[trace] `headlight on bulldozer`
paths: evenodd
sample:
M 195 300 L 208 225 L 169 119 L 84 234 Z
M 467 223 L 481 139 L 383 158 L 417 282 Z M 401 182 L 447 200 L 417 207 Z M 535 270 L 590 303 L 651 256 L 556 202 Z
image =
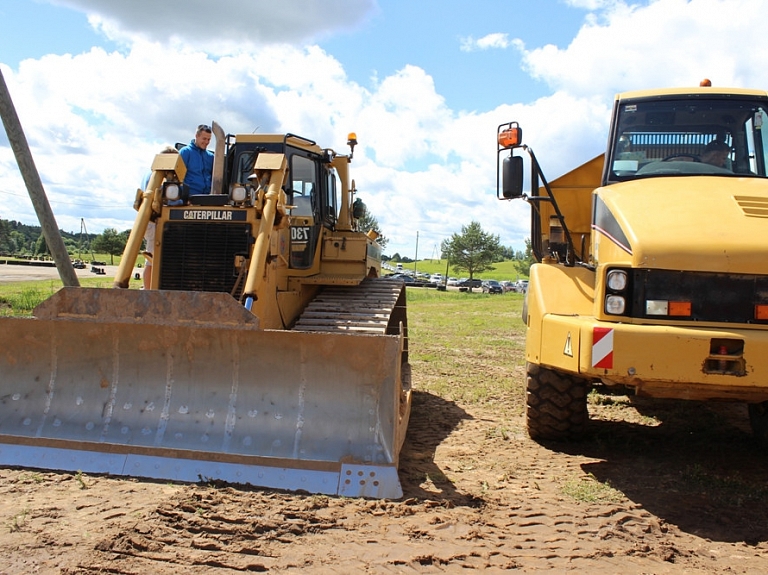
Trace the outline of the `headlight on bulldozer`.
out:
M 164 194 L 165 198 L 169 201 L 177 201 L 180 197 L 180 186 L 176 183 L 166 183 L 164 186 Z
M 605 312 L 609 314 L 616 315 L 620 315 L 625 313 L 626 307 L 626 301 L 623 296 L 612 294 L 614 295 L 608 295 L 605 300 Z
M 235 202 L 241 202 L 245 200 L 247 195 L 246 188 L 243 186 L 235 186 L 231 189 L 231 193 L 230 195 L 231 199 Z

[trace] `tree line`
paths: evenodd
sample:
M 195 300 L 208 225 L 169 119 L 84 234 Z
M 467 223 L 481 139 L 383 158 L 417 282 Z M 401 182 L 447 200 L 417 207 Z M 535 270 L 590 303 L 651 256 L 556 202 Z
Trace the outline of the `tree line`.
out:
M 455 233 L 441 244 L 442 255 L 454 268 L 467 271 L 470 278 L 477 274 L 494 269 L 492 264 L 503 261 L 513 260 L 521 274 L 527 275 L 534 260 L 529 239 L 526 242 L 526 252 L 515 251 L 511 248 L 500 245 L 499 236 L 485 232 L 479 223 L 474 221 L 462 228 L 461 233 Z M 16 221 L 0 219 L 0 257 L 39 258 L 50 257 L 50 251 L 45 240 L 40 226 L 29 226 Z M 112 228 L 107 228 L 100 234 L 75 233 L 59 230 L 67 250 L 71 258 L 92 259 L 94 253 L 109 254 L 113 265 L 114 257 L 122 254 L 131 230 L 120 232 Z M 377 220 L 366 209 L 363 217 L 358 222 L 358 229 L 365 230 L 372 229 L 380 233 L 379 242 L 385 246 L 387 239 L 381 234 Z M 413 262 L 408 258 L 402 257 L 397 253 L 390 257 L 384 256 L 383 259 L 404 263 Z
M 0 256 L 5 257 L 32 258 L 47 258 L 51 255 L 40 226 L 31 226 L 12 220 L 6 220 L 0 219 Z M 114 255 L 121 255 L 131 230 L 120 232 L 111 228 L 107 228 L 100 234 L 77 233 L 59 230 L 66 249 L 71 258 L 93 259 L 94 253 L 109 254 L 114 264 Z

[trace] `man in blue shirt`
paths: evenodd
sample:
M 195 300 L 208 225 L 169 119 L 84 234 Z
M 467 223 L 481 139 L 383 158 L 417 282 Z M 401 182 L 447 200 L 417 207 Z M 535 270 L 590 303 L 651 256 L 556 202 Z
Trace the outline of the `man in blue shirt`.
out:
M 189 189 L 190 195 L 205 194 L 210 194 L 213 164 L 213 153 L 207 150 L 212 134 L 210 126 L 201 123 L 197 129 L 193 140 L 179 151 L 187 170 L 184 182 Z

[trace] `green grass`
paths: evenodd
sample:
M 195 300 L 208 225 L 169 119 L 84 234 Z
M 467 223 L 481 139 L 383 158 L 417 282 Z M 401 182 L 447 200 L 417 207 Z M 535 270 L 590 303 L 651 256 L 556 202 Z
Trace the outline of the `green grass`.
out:
M 0 317 L 15 315 L 30 315 L 35 306 L 51 296 L 64 286 L 60 279 L 55 280 L 44 280 L 4 283 L 0 283 Z M 79 278 L 81 287 L 112 288 L 113 278 L 99 277 Z M 131 279 L 131 288 L 140 288 L 141 280 Z
M 616 503 L 624 499 L 624 495 L 619 491 L 613 488 L 609 482 L 600 482 L 593 474 L 589 473 L 588 474 L 570 478 L 563 484 L 562 489 L 563 494 L 577 501 L 588 503 Z
M 522 294 L 492 295 L 452 291 L 442 292 L 430 289 L 408 288 L 407 293 L 409 320 L 410 359 L 415 377 L 415 386 L 447 399 L 467 403 L 501 402 L 508 403 L 515 416 L 522 413 L 524 397 L 519 381 L 524 365 L 524 326 L 521 319 Z

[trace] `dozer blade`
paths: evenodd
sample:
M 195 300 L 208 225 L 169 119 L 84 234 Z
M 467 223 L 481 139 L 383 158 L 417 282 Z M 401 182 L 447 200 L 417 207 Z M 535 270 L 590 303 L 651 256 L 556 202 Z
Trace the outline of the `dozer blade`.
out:
M 257 320 L 228 294 L 65 288 L 35 309 L 35 317 L 0 319 L 0 465 L 101 473 L 191 482 L 214 479 L 271 488 L 358 497 L 397 498 L 403 496 L 396 468 L 408 417 L 402 401 L 411 392 L 407 364 L 401 366 L 403 335 L 358 335 L 259 330 Z

